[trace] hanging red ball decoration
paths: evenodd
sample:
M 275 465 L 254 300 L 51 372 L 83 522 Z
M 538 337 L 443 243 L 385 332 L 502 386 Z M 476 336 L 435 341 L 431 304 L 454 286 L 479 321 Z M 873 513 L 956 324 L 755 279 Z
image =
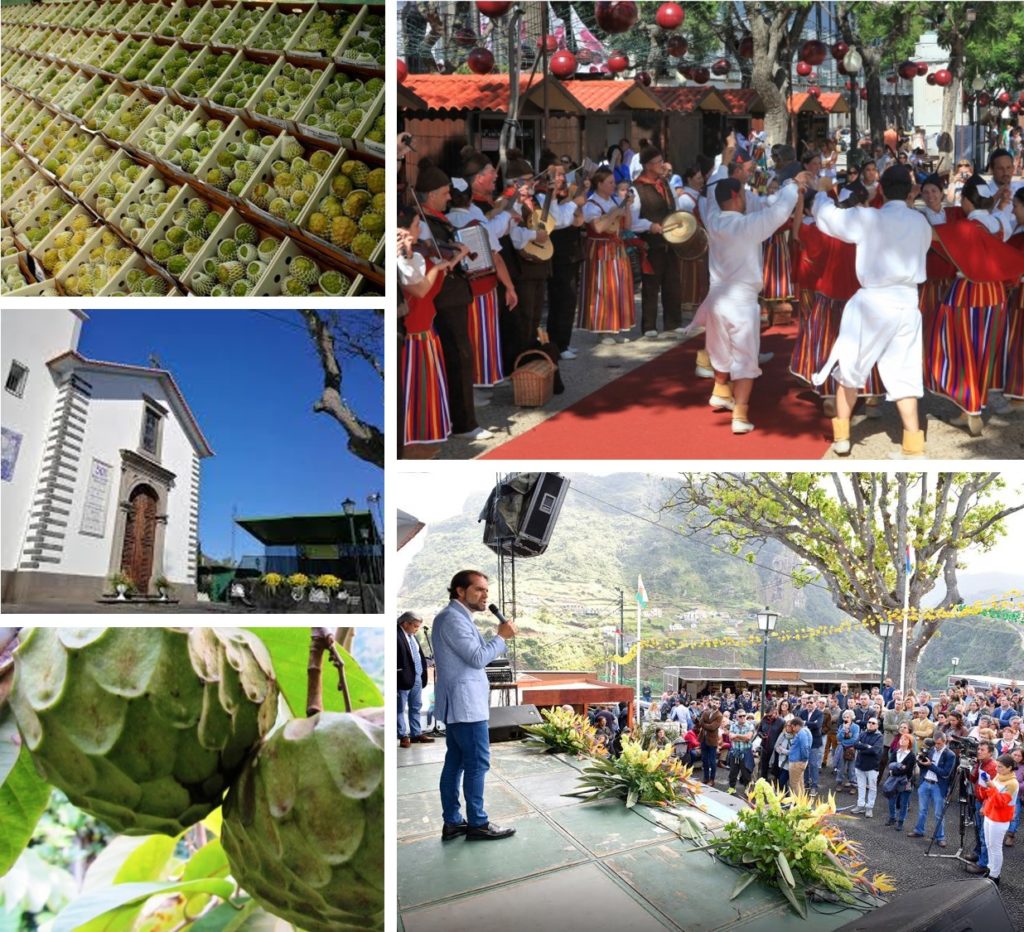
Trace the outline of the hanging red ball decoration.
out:
M 800 48 L 799 57 L 802 61 L 814 66 L 822 64 L 827 56 L 828 50 L 824 43 L 816 39 L 805 41 Z
M 547 54 L 553 54 L 558 48 L 558 39 L 553 35 L 546 35 L 548 36 L 539 37 L 537 41 L 537 47 L 539 51 L 546 47 Z
M 935 80 L 937 85 L 945 87 L 951 84 L 953 79 L 952 73 L 947 69 L 940 69 L 934 73 Z
M 916 68 L 917 76 L 924 76 L 928 74 L 929 70 L 929 65 L 925 62 L 916 62 Z
M 808 77 L 808 83 L 812 84 L 816 84 L 818 80 L 818 76 L 816 72 L 812 72 Z
M 399 83 L 404 83 L 409 73 L 407 65 L 403 60 L 399 59 L 397 62 L 397 75 Z
M 599 27 L 609 33 L 624 33 L 631 29 L 635 23 L 638 15 L 636 2 L 595 2 L 595 18 Z
M 903 62 L 899 65 L 897 70 L 900 77 L 909 80 L 917 76 L 917 63 L 908 60 Z
M 478 38 L 472 31 L 464 27 L 460 27 L 454 31 L 453 38 L 456 44 L 462 47 L 471 48 L 477 44 Z
M 849 74 L 842 60 L 836 62 L 835 68 L 838 75 L 845 75 Z
M 849 45 L 843 41 L 839 41 L 833 45 L 831 51 L 834 59 L 841 62 L 849 50 Z
M 552 74 L 562 79 L 566 79 L 571 77 L 575 74 L 577 67 L 577 61 L 575 55 L 564 49 L 558 51 L 551 57 L 549 66 Z
M 669 55 L 673 57 L 683 57 L 687 54 L 688 48 L 688 42 L 683 36 L 677 35 L 673 35 L 666 41 L 666 50 Z
M 467 65 L 474 74 L 484 75 L 489 73 L 493 70 L 495 61 L 494 56 L 490 50 L 481 47 L 477 47 L 471 50 L 467 58 Z
M 811 97 L 818 98 L 821 93 L 821 89 L 816 86 L 809 87 L 807 92 Z
M 799 61 L 796 66 L 796 70 L 797 74 L 803 77 L 807 77 L 811 74 L 813 70 L 811 65 L 804 61 Z
M 1010 102 L 1010 96 L 1009 92 L 1004 90 L 996 96 L 996 102 L 1002 106 L 1007 106 Z
M 845 83 L 845 87 L 846 91 L 852 91 L 853 89 L 853 82 L 852 82 L 848 80 Z
M 710 73 L 707 67 L 701 66 L 696 66 L 691 71 L 691 79 L 698 84 L 706 84 L 710 78 Z
M 985 107 L 989 106 L 992 100 L 991 95 L 984 91 L 980 91 L 977 97 L 977 102 L 980 107 Z
M 724 76 L 728 74 L 730 67 L 728 60 L 723 58 L 715 61 L 711 67 L 711 72 L 717 76 Z
M 589 66 L 589 73 L 595 74 L 601 72 L 601 67 L 594 65 Z
M 512 2 L 488 2 L 488 0 L 478 0 L 476 5 L 479 12 L 489 18 L 497 18 L 505 15 L 512 5 Z
M 738 45 L 738 53 L 741 58 L 748 59 L 752 59 L 754 56 L 754 41 L 752 35 L 745 35 L 740 41 Z
M 1009 110 L 1011 115 L 1015 116 L 1019 115 L 1022 106 L 1018 103 L 1014 103 L 1009 106 Z
M 659 27 L 666 30 L 673 30 L 681 26 L 685 17 L 685 12 L 680 4 L 671 2 L 661 3 L 656 13 L 656 22 Z
M 614 74 L 620 73 L 629 67 L 629 59 L 622 51 L 616 51 L 608 58 L 607 65 L 609 71 Z
M 636 82 L 646 87 L 650 87 L 652 80 L 651 75 L 645 71 L 641 71 L 636 74 L 635 77 Z
M 859 92 L 860 99 L 866 101 L 868 98 L 868 92 L 867 88 L 861 88 Z
M 935 73 L 929 73 L 926 78 L 926 82 L 928 85 L 935 86 L 937 85 L 937 79 Z

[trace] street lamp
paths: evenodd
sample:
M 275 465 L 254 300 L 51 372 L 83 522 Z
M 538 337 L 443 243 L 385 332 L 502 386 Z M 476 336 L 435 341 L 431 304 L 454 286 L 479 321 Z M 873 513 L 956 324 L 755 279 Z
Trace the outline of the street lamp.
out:
M 757 612 L 757 625 L 763 636 L 763 645 L 762 682 L 760 700 L 762 716 L 766 708 L 767 649 L 769 636 L 775 629 L 778 619 L 778 613 L 773 612 L 766 606 L 763 611 Z
M 346 498 L 342 504 L 343 510 L 348 519 L 350 534 L 350 538 L 355 558 L 359 585 L 361 610 L 365 612 L 365 595 L 364 582 L 361 563 L 354 522 L 354 516 L 356 503 L 350 498 Z
M 879 624 L 879 632 L 883 639 L 882 660 L 880 680 L 880 690 L 884 687 L 885 671 L 887 655 L 887 644 L 888 640 L 893 634 L 896 627 L 895 623 L 889 622 L 884 622 Z

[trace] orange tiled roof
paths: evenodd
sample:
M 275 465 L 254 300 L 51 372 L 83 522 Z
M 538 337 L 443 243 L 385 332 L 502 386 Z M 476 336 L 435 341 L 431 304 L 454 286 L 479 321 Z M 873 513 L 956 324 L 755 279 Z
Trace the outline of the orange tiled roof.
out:
M 816 100 L 807 92 L 799 92 L 791 95 L 788 101 L 788 109 L 790 113 L 813 112 L 823 112 L 820 102 Z
M 759 111 L 763 110 L 763 105 L 756 91 L 752 88 L 719 90 L 719 94 L 729 106 L 732 114 L 737 115 L 745 115 L 755 110 Z
M 836 92 L 822 92 L 818 100 L 824 110 L 829 113 L 849 113 L 849 107 L 843 94 Z
M 473 75 L 410 74 L 404 83 L 404 87 L 423 100 L 428 110 L 440 110 L 459 111 L 463 110 L 507 112 L 509 104 L 509 82 L 507 74 Z M 520 94 L 526 91 L 529 75 L 520 75 Z
M 614 108 L 623 98 L 632 93 L 633 99 L 638 102 L 649 97 L 649 106 L 643 109 L 659 109 L 661 101 L 659 96 L 655 93 L 656 88 L 647 88 L 634 81 L 607 79 L 602 80 L 592 80 L 570 81 L 565 83 L 565 89 L 589 112 L 606 112 Z
M 650 88 L 667 110 L 689 113 L 695 111 L 711 89 L 707 87 L 659 86 Z

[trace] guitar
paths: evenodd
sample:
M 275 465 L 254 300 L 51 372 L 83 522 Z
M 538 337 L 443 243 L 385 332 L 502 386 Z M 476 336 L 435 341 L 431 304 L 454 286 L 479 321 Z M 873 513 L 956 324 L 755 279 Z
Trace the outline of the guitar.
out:
M 523 257 L 529 261 L 543 262 L 549 260 L 553 254 L 553 244 L 550 239 L 550 234 L 555 230 L 555 220 L 550 217 L 550 210 L 555 198 L 550 192 L 546 197 L 543 209 L 539 213 L 534 211 L 525 223 L 526 229 L 537 230 L 542 228 L 546 230 L 549 238 L 541 244 L 535 240 L 527 243 L 519 252 Z M 569 186 L 567 200 L 571 200 L 575 194 L 576 184 Z

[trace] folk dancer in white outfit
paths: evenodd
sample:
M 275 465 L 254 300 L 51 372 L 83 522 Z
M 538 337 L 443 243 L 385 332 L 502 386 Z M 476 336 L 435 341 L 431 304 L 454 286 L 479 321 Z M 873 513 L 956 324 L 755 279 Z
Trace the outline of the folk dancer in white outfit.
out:
M 755 213 L 746 214 L 746 193 L 741 182 L 734 177 L 719 181 L 714 190 L 714 199 L 719 208 L 706 219 L 710 258 L 710 289 L 691 326 L 705 324 L 707 349 L 715 374 L 715 385 L 709 404 L 714 408 L 732 410 L 732 430 L 739 435 L 755 429 L 748 416 L 753 380 L 759 376 L 760 310 L 758 299 L 763 279 L 762 245 L 794 210 L 800 189 L 813 183 L 809 173 L 795 174 L 795 183 L 786 183 L 771 205 Z
M 923 394 L 921 322 L 917 286 L 926 279 L 926 256 L 931 244 L 931 227 L 926 218 L 906 204 L 913 187 L 912 175 L 908 167 L 892 166 L 880 181 L 885 202 L 880 210 L 843 210 L 836 207 L 823 189 L 831 180 L 821 178 L 812 213 L 820 230 L 840 240 L 857 245 L 855 268 L 861 287 L 846 305 L 836 341 L 823 368 L 812 377 L 815 384 L 822 384 L 836 368 L 837 393 L 833 451 L 841 455 L 850 453 L 850 417 L 859 391 L 876 362 L 888 399 L 895 401 L 903 423 L 902 456 L 917 457 L 924 455 L 924 435 L 919 425 L 918 400 Z

